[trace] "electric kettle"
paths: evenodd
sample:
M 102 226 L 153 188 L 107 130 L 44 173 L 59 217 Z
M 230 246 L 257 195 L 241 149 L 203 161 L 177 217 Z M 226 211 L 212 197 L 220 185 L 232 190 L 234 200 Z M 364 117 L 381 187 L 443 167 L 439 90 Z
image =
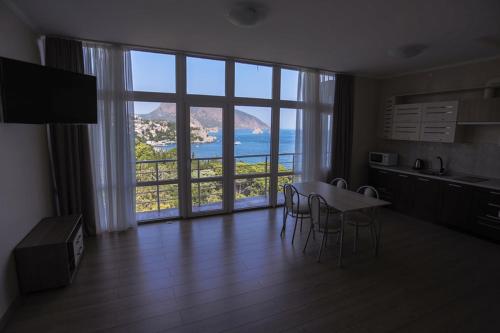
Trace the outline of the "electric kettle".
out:
M 414 163 L 413 168 L 413 169 L 418 170 L 420 170 L 424 169 L 424 161 L 421 159 L 417 158 Z

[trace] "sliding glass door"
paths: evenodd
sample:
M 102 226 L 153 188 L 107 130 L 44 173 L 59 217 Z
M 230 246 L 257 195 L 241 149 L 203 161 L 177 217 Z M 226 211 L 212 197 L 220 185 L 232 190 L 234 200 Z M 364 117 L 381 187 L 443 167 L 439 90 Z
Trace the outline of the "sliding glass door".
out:
M 189 166 L 190 170 L 189 175 L 190 192 L 191 196 L 190 209 L 191 213 L 201 213 L 217 211 L 222 211 L 224 207 L 224 132 L 223 123 L 224 107 L 188 106 L 189 118 Z
M 129 99 L 133 102 L 135 111 L 136 191 L 136 214 L 139 221 L 169 218 L 188 217 L 261 207 L 275 206 L 283 202 L 282 186 L 300 179 L 304 130 L 305 103 L 301 89 L 299 70 L 273 65 L 214 58 L 140 50 L 131 50 L 133 88 L 129 93 Z M 331 135 L 331 126 L 326 128 L 322 125 L 316 129 L 318 137 L 327 130 Z M 325 82 L 333 77 L 322 77 L 320 84 L 326 87 Z M 324 111 L 331 116 L 331 107 L 327 106 Z

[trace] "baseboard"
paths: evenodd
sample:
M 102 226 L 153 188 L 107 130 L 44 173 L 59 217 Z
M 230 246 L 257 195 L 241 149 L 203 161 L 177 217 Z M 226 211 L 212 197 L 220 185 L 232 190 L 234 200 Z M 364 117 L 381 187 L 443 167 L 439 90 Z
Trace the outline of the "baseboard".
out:
M 21 298 L 19 295 L 10 305 L 7 310 L 0 318 L 0 333 L 4 330 L 15 311 L 20 305 L 21 303 Z

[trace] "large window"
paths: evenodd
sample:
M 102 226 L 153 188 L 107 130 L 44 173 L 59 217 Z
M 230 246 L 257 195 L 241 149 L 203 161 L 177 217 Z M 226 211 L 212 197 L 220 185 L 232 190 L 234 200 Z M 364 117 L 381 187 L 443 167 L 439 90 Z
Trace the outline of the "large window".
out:
M 134 104 L 135 119 L 136 187 L 136 214 L 139 221 L 182 216 L 186 217 L 258 207 L 274 206 L 283 202 L 282 186 L 300 179 L 300 169 L 297 162 L 303 160 L 300 141 L 304 134 L 305 104 L 301 99 L 301 72 L 297 69 L 246 62 L 136 50 L 131 50 L 133 91 L 129 95 Z M 318 134 L 331 131 L 331 106 L 326 106 L 320 115 L 321 119 Z M 319 83 L 323 89 L 331 89 L 334 76 L 322 75 Z M 331 136 L 321 136 L 321 144 L 330 144 Z
M 224 96 L 225 94 L 225 61 L 202 58 L 190 57 L 186 57 L 187 75 L 187 94 L 194 94 L 205 95 Z

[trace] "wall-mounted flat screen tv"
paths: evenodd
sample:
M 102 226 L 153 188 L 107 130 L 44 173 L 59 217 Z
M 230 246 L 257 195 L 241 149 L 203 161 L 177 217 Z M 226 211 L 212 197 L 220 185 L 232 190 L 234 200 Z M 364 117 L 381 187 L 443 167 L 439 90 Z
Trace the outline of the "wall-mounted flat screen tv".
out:
M 58 123 L 97 123 L 97 100 L 96 77 L 52 68 L 15 60 L 0 57 L 0 119 L 7 123 L 24 123 L 35 124 Z

